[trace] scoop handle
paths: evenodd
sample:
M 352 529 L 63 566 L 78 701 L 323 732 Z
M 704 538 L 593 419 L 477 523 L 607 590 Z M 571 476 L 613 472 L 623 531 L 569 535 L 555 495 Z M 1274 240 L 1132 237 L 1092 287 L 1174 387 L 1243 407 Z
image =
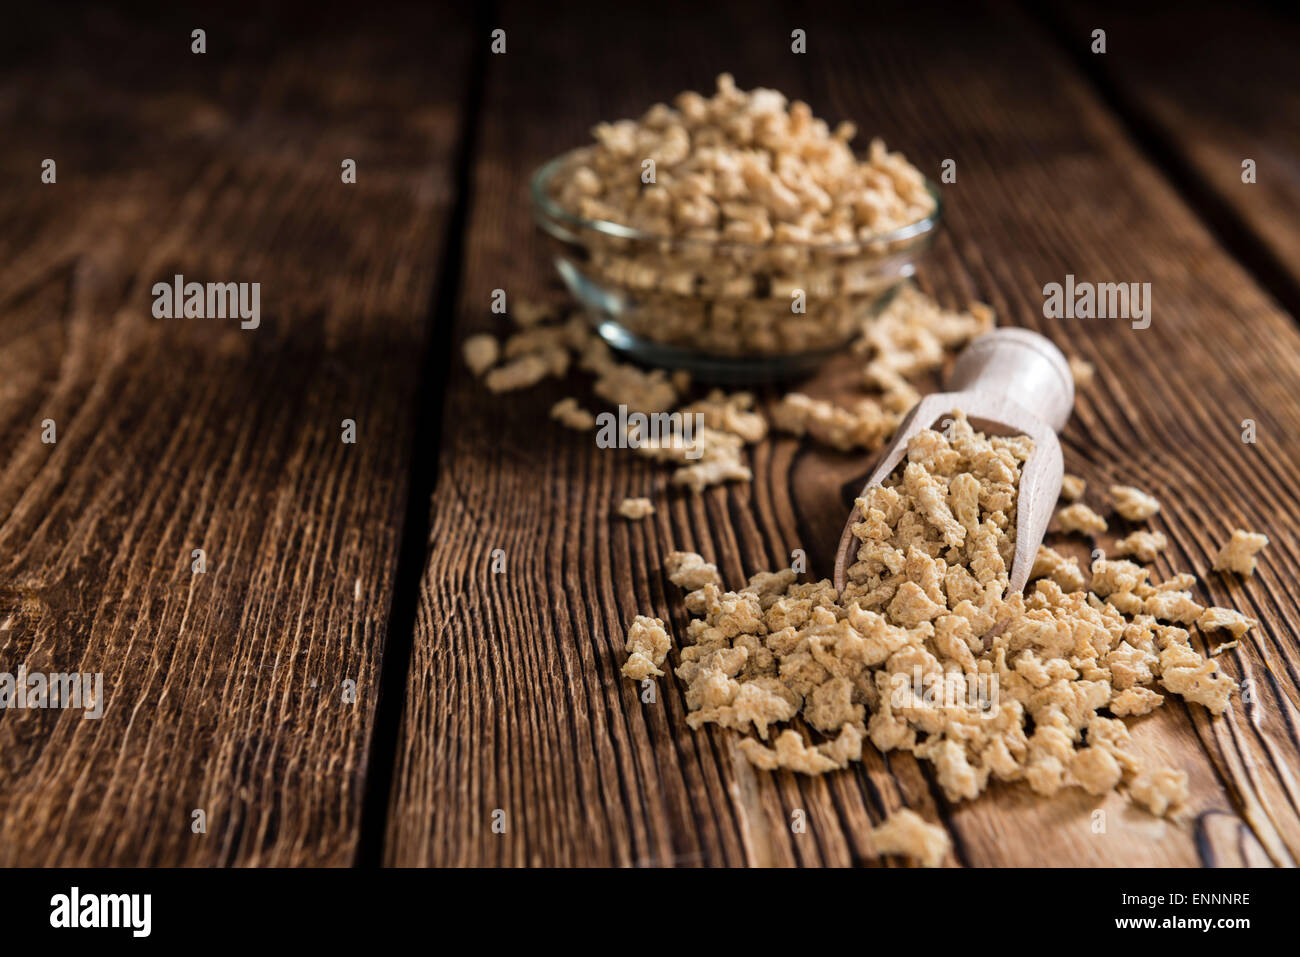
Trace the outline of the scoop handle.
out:
M 1073 378 L 1066 358 L 1050 340 L 1038 333 L 1023 328 L 1001 328 L 977 337 L 959 355 L 949 376 L 947 388 L 950 392 L 975 392 L 993 398 L 1006 398 L 1029 412 L 1058 432 L 1063 428 L 1071 413 L 1074 402 Z

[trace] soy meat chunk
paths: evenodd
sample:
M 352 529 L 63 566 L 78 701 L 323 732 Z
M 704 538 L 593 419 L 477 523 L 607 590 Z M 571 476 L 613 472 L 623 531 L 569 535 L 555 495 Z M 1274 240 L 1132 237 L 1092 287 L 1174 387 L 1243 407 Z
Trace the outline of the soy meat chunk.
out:
M 1232 533 L 1229 541 L 1218 553 L 1214 561 L 1214 569 L 1220 571 L 1231 571 L 1243 576 L 1253 576 L 1256 563 L 1256 554 L 1270 542 L 1265 534 L 1236 529 Z

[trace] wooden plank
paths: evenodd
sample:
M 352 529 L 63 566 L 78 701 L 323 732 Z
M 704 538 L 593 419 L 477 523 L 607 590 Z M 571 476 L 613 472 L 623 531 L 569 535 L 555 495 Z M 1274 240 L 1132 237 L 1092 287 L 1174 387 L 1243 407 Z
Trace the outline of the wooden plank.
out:
M 1300 43 L 1300 23 L 1291 11 L 1251 2 L 1218 8 L 1199 4 L 1172 13 L 1131 4 L 1106 3 L 1086 13 L 1065 3 L 1052 8 L 1048 20 L 1062 45 L 1070 45 L 1113 102 L 1141 127 L 1151 149 L 1176 177 L 1192 203 L 1291 312 L 1300 309 L 1300 143 L 1300 64 L 1295 53 Z M 1107 50 L 1103 56 L 1087 52 L 1093 28 L 1107 29 Z M 1243 161 L 1253 160 L 1255 182 L 1243 182 Z
M 130 21 L 103 11 L 74 26 L 51 17 L 24 30 L 23 49 L 0 80 L 0 216 L 0 630 L 0 671 L 103 673 L 103 716 L 89 721 L 76 711 L 7 711 L 0 718 L 0 865 L 342 865 L 353 861 L 412 443 L 412 405 L 449 190 L 465 45 L 455 23 L 407 10 L 343 22 L 280 11 L 253 18 L 206 18 L 207 54 L 190 53 L 192 17 L 172 14 Z M 152 284 L 178 273 L 190 280 L 261 282 L 261 325 L 244 331 L 235 319 L 154 319 Z M 42 157 L 57 159 L 57 183 L 40 183 Z M 345 157 L 359 164 L 356 185 L 341 182 Z M 342 442 L 343 419 L 356 421 L 356 444 Z M 206 553 L 206 572 L 192 573 L 192 549 Z M 56 444 L 41 442 L 45 419 L 56 422 Z M 191 830 L 196 808 L 206 813 L 206 834 Z M 355 701 L 344 700 L 344 681 L 356 682 Z
M 1223 660 L 1230 673 L 1253 682 L 1253 699 L 1220 721 L 1177 703 L 1135 724 L 1139 746 L 1189 770 L 1195 795 L 1192 822 L 1179 827 L 1109 805 L 1106 833 L 1092 830 L 1093 801 L 1080 794 L 1042 800 L 1021 787 L 997 787 L 976 802 L 949 808 L 925 768 L 906 755 L 868 755 L 860 769 L 816 779 L 754 773 L 737 757 L 731 732 L 687 730 L 680 684 L 667 677 L 654 705 L 618 676 L 624 629 L 637 612 L 660 615 L 681 635 L 686 619 L 659 566 L 670 549 L 696 549 L 718 563 L 727 581 L 788 563 L 791 549 L 804 547 L 817 574 L 828 575 L 848 500 L 870 463 L 775 438 L 753 452 L 754 483 L 692 496 L 668 490 L 663 470 L 549 425 L 545 409 L 565 393 L 588 397 L 579 378 L 525 396 L 491 398 L 458 367 L 449 384 L 444 448 L 386 852 L 390 864 L 858 864 L 874 860 L 864 829 L 904 803 L 951 828 L 959 864 L 1005 865 L 1293 863 L 1300 849 L 1294 780 L 1298 602 L 1287 587 L 1300 564 L 1295 535 L 1300 406 L 1290 388 L 1300 370 L 1300 333 L 1222 249 L 1038 28 L 1005 11 L 947 12 L 943 28 L 903 5 L 821 18 L 805 10 L 765 20 L 753 7 L 614 15 L 531 17 L 512 5 L 499 18 L 516 39 L 508 56 L 491 60 L 457 337 L 494 326 L 486 306 L 493 287 L 519 296 L 548 282 L 540 244 L 528 226 L 523 183 L 532 166 L 576 142 L 594 121 L 628 115 L 685 87 L 708 88 L 716 68 L 732 69 L 742 86 L 773 85 L 904 150 L 934 176 L 945 157 L 958 160 L 958 182 L 946 188 L 950 220 L 922 282 L 949 305 L 983 298 L 1006 323 L 1036 327 L 1100 367 L 1064 436 L 1068 466 L 1098 489 L 1121 478 L 1152 489 L 1166 504 L 1156 523 L 1174 542 L 1160 568 L 1202 572 L 1210 598 L 1261 618 L 1260 631 Z M 1153 282 L 1156 309 L 1151 326 L 1044 319 L 1041 288 L 1071 272 L 1084 279 Z M 1214 551 L 1235 524 L 1267 531 L 1274 540 L 1255 579 L 1243 583 L 1207 572 Z M 847 397 L 855 370 L 843 361 L 805 385 L 812 394 Z M 658 515 L 636 524 L 612 517 L 620 498 L 647 493 L 661 503 Z M 792 27 L 808 30 L 809 54 L 788 52 Z M 1257 419 L 1260 442 L 1241 444 L 1240 421 Z M 791 833 L 791 813 L 806 811 L 808 832 Z M 506 573 L 491 573 L 491 553 L 506 551 Z

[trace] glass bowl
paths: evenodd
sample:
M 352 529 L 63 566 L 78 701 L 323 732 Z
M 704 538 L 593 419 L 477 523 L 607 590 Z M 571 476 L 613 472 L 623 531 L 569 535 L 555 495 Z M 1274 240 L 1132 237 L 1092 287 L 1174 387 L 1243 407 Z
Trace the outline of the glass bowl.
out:
M 565 153 L 540 167 L 530 179 L 534 218 L 549 242 L 557 271 L 602 338 L 615 349 L 642 363 L 688 371 L 703 380 L 738 383 L 806 375 L 859 336 L 863 323 L 882 309 L 900 282 L 913 275 L 919 260 L 930 246 L 942 220 L 942 202 L 936 186 L 926 179 L 925 187 L 936 203 L 932 214 L 900 228 L 848 242 L 825 244 L 784 242 L 756 244 L 658 236 L 609 221 L 586 219 L 561 208 L 552 196 L 551 181 L 573 156 Z

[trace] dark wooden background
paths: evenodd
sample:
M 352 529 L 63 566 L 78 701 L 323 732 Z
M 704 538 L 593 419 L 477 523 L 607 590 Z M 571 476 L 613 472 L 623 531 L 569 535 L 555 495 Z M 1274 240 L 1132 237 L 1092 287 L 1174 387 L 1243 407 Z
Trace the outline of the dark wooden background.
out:
M 67 711 L 0 711 L 0 864 L 335 865 L 874 864 L 865 829 L 903 805 L 947 826 L 959 865 L 1294 865 L 1300 857 L 1300 540 L 1300 69 L 1300 24 L 1263 8 L 1146 11 L 980 1 L 959 6 L 696 4 L 371 8 L 334 13 L 272 4 L 218 14 L 120 15 L 88 7 L 15 21 L 0 47 L 0 670 L 104 672 L 108 706 L 98 722 Z M 525 198 L 527 174 L 602 119 L 630 116 L 684 88 L 707 89 L 722 69 L 746 86 L 773 86 L 904 151 L 934 178 L 944 158 L 958 161 L 945 229 L 920 282 L 947 305 L 987 300 L 1005 323 L 1035 327 L 1099 368 L 1063 437 L 1068 466 L 1097 488 L 1124 479 L 1157 493 L 1171 546 L 1158 567 L 1202 574 L 1201 598 L 1238 607 L 1262 622 L 1223 663 L 1253 694 L 1219 721 L 1177 700 L 1134 726 L 1141 748 L 1191 773 L 1194 813 L 1180 826 L 1111 804 L 1108 833 L 1092 834 L 1087 794 L 1040 799 L 1021 787 L 995 786 L 977 802 L 951 807 L 911 756 L 868 754 L 861 768 L 819 779 L 751 772 L 726 731 L 686 729 L 681 688 L 670 676 L 653 706 L 618 676 L 624 627 L 639 612 L 685 624 L 661 557 L 678 547 L 703 551 L 734 583 L 805 548 L 817 573 L 828 574 L 850 484 L 869 463 L 774 437 L 753 450 L 754 483 L 691 496 L 667 489 L 665 471 L 547 423 L 550 402 L 587 389 L 579 376 L 523 396 L 489 397 L 456 358 L 465 334 L 499 327 L 487 308 L 492 288 L 523 296 L 551 284 Z M 262 327 L 151 318 L 151 284 L 173 275 L 263 282 Z M 1153 283 L 1153 325 L 1043 319 L 1041 286 L 1064 276 Z M 1273 543 L 1248 582 L 1208 572 L 1213 553 L 1235 525 L 1267 531 Z M 817 396 L 848 394 L 853 368 L 842 363 L 802 386 Z M 661 511 L 640 524 L 612 513 L 625 495 L 652 495 Z M 207 29 L 207 54 L 190 54 L 192 28 Z M 39 182 L 43 158 L 57 159 L 58 184 Z M 495 27 L 507 30 L 508 53 L 487 52 Z M 342 158 L 357 160 L 357 184 L 339 182 Z M 789 52 L 793 28 L 807 30 L 808 53 Z M 1258 161 L 1258 184 L 1240 183 L 1245 157 Z M 1107 30 L 1107 54 L 1088 52 L 1096 27 Z M 1240 442 L 1244 418 L 1258 422 L 1258 443 Z M 206 550 L 207 572 L 191 574 L 191 549 Z M 792 810 L 807 811 L 807 833 L 790 832 Z M 507 573 L 489 572 L 495 548 L 506 549 Z M 358 423 L 355 446 L 338 438 L 346 418 Z M 57 444 L 40 441 L 45 418 L 57 421 Z M 192 833 L 193 810 L 205 810 L 207 834 Z

